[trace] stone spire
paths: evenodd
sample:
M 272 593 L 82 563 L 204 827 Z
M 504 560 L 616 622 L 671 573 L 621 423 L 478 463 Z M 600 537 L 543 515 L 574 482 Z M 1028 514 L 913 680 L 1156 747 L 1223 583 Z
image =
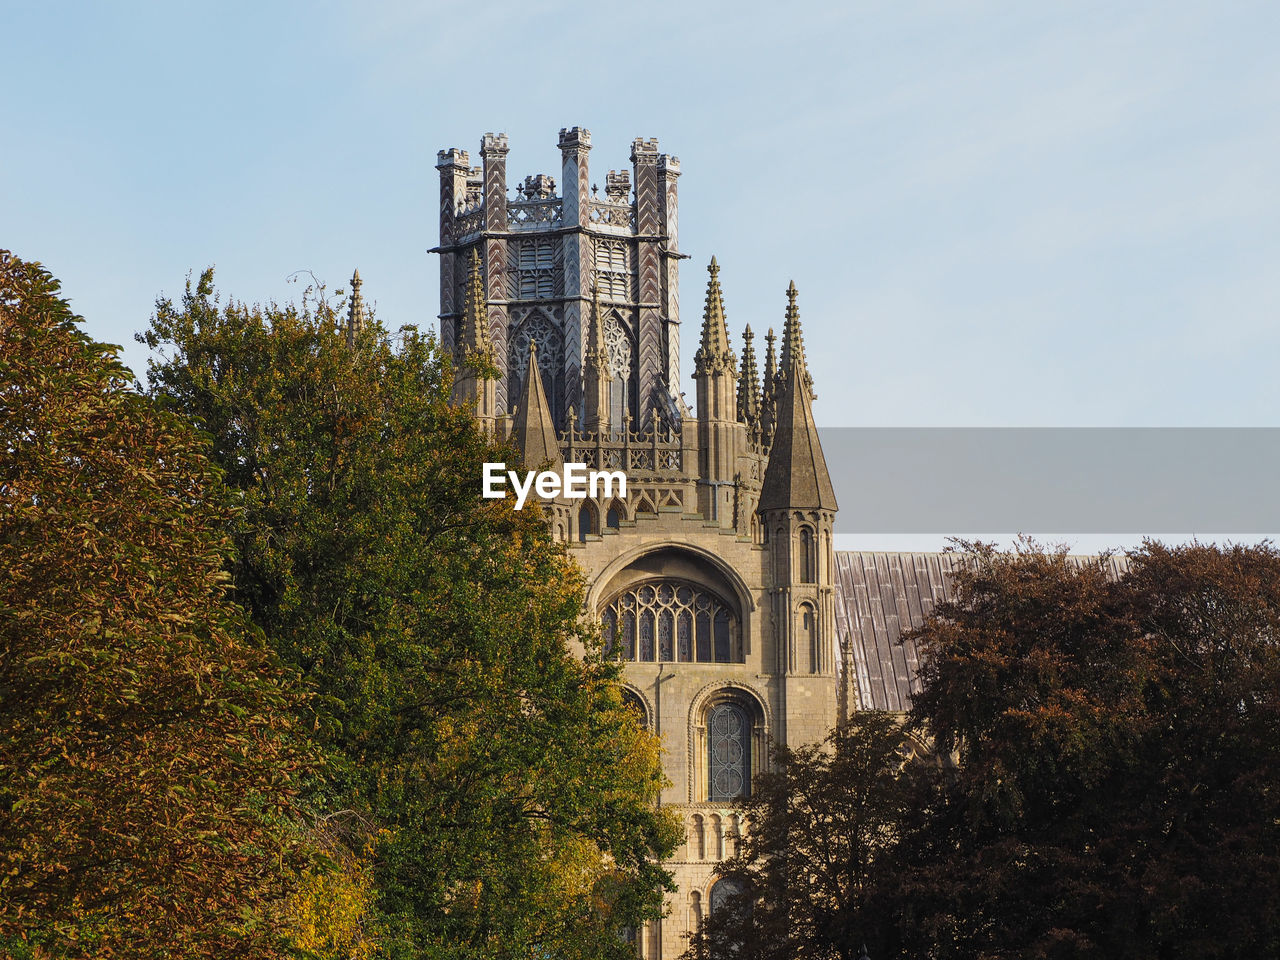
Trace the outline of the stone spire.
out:
M 778 373 L 775 346 L 776 338 L 773 328 L 769 328 L 766 337 L 767 344 L 763 380 L 763 393 L 760 412 L 762 441 L 767 445 L 772 441 L 776 419 L 776 404 L 778 389 Z
M 599 300 L 598 288 L 593 284 L 592 293 L 592 313 L 588 330 L 587 347 L 584 371 L 584 426 L 586 431 L 608 434 L 610 426 L 609 419 L 610 387 L 611 375 Z
M 775 433 L 764 477 L 759 504 L 759 510 L 816 510 L 837 511 L 837 504 L 812 412 L 810 391 L 805 383 L 805 373 L 799 353 L 793 350 L 777 400 L 777 413 Z
M 361 291 L 362 282 L 357 268 L 353 273 L 351 280 L 351 291 L 346 328 L 346 336 L 349 345 L 353 346 L 356 338 L 363 329 L 366 319 L 365 308 Z
M 523 452 L 526 468 L 536 469 L 545 464 L 560 465 L 562 461 L 558 437 L 551 411 L 543 386 L 536 356 L 536 342 L 531 341 L 524 383 L 512 428 L 512 439 Z
M 737 403 L 738 419 L 748 427 L 749 432 L 754 433 L 758 430 L 761 400 L 757 366 L 753 342 L 754 336 L 749 324 L 745 328 L 743 335 L 742 365 L 738 384 Z
M 735 358 L 730 350 L 721 288 L 718 278 L 719 268 L 714 255 L 708 267 L 710 278 L 708 282 L 700 346 L 695 356 L 695 376 L 727 370 L 735 374 Z
M 784 321 L 781 351 L 777 379 L 780 385 L 782 379 L 789 375 L 789 370 L 793 357 L 798 358 L 802 372 L 802 377 L 811 399 L 814 398 L 812 378 L 809 373 L 805 356 L 803 339 L 797 302 L 797 289 L 793 281 L 789 283 L 787 291 L 788 304 Z

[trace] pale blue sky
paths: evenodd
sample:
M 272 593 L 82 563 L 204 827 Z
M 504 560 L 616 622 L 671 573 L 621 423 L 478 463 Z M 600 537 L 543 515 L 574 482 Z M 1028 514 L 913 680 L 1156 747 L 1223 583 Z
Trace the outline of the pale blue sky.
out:
M 590 4 L 527 1 L 516 3 L 13 4 L 1 6 L 0 245 L 48 264 L 97 338 L 124 343 L 126 360 L 141 371 L 145 354 L 132 340 L 158 294 L 179 295 L 186 273 L 214 263 L 222 290 L 247 301 L 297 297 L 286 276 L 304 268 L 338 288 L 357 266 L 384 322 L 433 324 L 436 303 L 437 149 L 476 148 L 485 130 L 510 134 L 510 179 L 558 170 L 557 129 L 578 124 L 593 131 L 592 180 L 626 164 L 631 138 L 653 136 L 680 158 L 686 377 L 710 255 L 719 258 L 736 348 L 742 324 L 780 327 L 787 280 L 796 279 L 822 425 L 1036 426 L 1278 425 L 1280 417 L 1280 4 L 1102 2 Z

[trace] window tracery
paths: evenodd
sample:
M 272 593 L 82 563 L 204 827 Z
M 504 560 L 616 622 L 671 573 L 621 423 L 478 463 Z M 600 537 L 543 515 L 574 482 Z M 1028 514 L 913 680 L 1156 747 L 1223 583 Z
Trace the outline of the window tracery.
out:
M 603 614 L 605 650 L 625 660 L 679 662 L 744 662 L 741 632 L 738 619 L 729 604 L 706 588 L 682 580 L 653 580 L 635 585 L 621 592 L 606 605 Z
M 609 386 L 610 398 L 610 421 L 615 429 L 621 429 L 624 416 L 630 415 L 635 419 L 635 411 L 631 409 L 632 358 L 633 354 L 630 334 L 615 313 L 611 312 L 606 318 L 604 325 L 605 344 L 611 378 Z
M 515 381 L 512 396 L 519 396 L 527 366 L 530 342 L 536 342 L 538 367 L 542 375 L 544 391 L 553 412 L 558 412 L 563 408 L 564 386 L 564 361 L 563 338 L 559 329 L 543 312 L 535 311 L 520 325 L 509 344 L 509 369 Z

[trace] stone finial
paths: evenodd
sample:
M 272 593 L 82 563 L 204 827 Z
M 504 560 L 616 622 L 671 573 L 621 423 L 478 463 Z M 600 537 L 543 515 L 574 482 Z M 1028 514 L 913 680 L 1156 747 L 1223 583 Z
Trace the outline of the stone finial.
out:
M 353 273 L 351 280 L 351 289 L 346 326 L 346 336 L 349 345 L 354 345 L 356 338 L 363 329 L 366 321 L 365 307 L 361 291 L 362 282 L 357 268 Z
M 736 359 L 730 349 L 722 293 L 718 278 L 719 270 L 718 263 L 713 255 L 708 268 L 709 276 L 701 335 L 700 346 L 695 356 L 695 376 L 726 371 L 734 375 Z

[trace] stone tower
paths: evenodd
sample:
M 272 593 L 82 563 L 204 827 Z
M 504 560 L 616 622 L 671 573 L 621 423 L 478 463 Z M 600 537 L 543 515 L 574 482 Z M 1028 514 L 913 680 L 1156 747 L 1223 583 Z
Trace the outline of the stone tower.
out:
M 696 411 L 686 409 L 678 395 L 679 314 L 676 185 L 680 165 L 648 139 L 632 142 L 630 171 L 608 172 L 602 197 L 588 181 L 589 133 L 577 127 L 560 132 L 562 196 L 550 175 L 526 176 L 513 199 L 506 196 L 506 136 L 485 135 L 478 170 L 458 148 L 441 152 L 441 338 L 458 360 L 489 350 L 499 374 L 491 396 L 479 376 L 459 368 L 458 398 L 523 450 L 528 467 L 564 462 L 626 472 L 628 496 L 544 503 L 548 524 L 588 574 L 588 611 L 602 622 L 606 642 L 624 665 L 624 694 L 664 744 L 668 787 L 662 802 L 681 813 L 686 839 L 669 864 L 679 886 L 665 919 L 637 933 L 637 950 L 649 959 L 679 957 L 693 928 L 730 890 L 713 876 L 717 862 L 734 854 L 744 829 L 731 804 L 750 790 L 752 775 L 767 767 L 769 741 L 796 745 L 821 739 L 837 722 L 837 668 L 832 531 L 837 506 L 816 430 L 795 285 L 787 289 L 780 356 L 770 329 L 762 383 L 751 335 L 744 330 L 741 363 L 733 351 L 718 263 L 711 258 L 695 363 Z M 768 326 L 769 308 L 752 306 L 757 328 Z
M 593 292 L 598 293 L 608 370 L 609 422 L 620 431 L 624 419 L 647 424 L 655 411 L 667 425 L 678 430 L 683 411 L 672 390 L 679 380 L 677 185 L 680 169 L 678 158 L 659 153 L 656 140 L 635 139 L 631 147 L 631 170 L 607 171 L 603 195 L 589 175 L 590 132 L 582 127 L 560 130 L 559 194 L 556 177 L 545 174 L 526 176 L 509 196 L 506 135 L 485 134 L 480 146 L 481 167 L 471 167 L 468 151 L 452 149 L 438 153 L 440 181 L 440 318 L 442 347 L 453 351 L 462 332 L 469 261 L 474 252 L 480 261 L 489 332 L 500 377 L 495 384 L 495 416 L 509 415 L 521 391 L 529 342 L 537 340 L 539 368 L 555 422 L 560 429 L 568 427 L 570 408 L 582 428 L 584 373 L 589 347 Z

